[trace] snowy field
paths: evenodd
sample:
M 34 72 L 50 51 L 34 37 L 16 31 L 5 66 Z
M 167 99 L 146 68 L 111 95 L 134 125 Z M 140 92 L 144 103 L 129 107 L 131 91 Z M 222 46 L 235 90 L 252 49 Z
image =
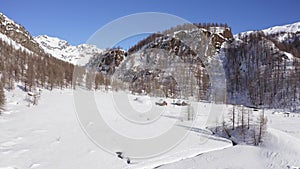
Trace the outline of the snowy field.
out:
M 187 121 L 186 113 L 180 114 L 183 107 L 171 105 L 166 106 L 166 110 L 153 125 L 147 125 L 143 127 L 137 127 L 125 120 L 115 111 L 113 111 L 113 101 L 109 98 L 112 92 L 95 92 L 95 98 L 98 108 L 102 110 L 111 110 L 109 111 L 104 111 L 103 115 L 107 123 L 115 130 L 129 137 L 134 137 L 138 138 L 155 136 L 174 124 L 174 121 L 180 121 L 180 125 L 174 126 L 181 130 L 188 130 L 189 126 L 193 126 L 192 130 L 188 132 L 187 137 L 174 148 L 158 156 L 148 159 L 131 159 L 131 164 L 127 164 L 126 160 L 118 158 L 116 154 L 105 151 L 93 143 L 84 132 L 79 123 L 74 106 L 72 90 L 52 90 L 54 91 L 43 90 L 41 98 L 36 106 L 29 105 L 26 99 L 27 94 L 17 87 L 14 91 L 8 92 L 6 94 L 7 103 L 6 110 L 0 117 L 0 169 L 29 169 L 33 168 L 48 169 L 71 169 L 128 168 L 168 168 L 172 169 L 177 168 L 250 168 L 300 168 L 300 114 L 288 113 L 272 110 L 267 110 L 266 114 L 268 118 L 268 133 L 264 143 L 258 147 L 243 145 L 232 146 L 231 141 L 212 135 L 211 132 L 205 129 L 205 125 L 210 109 L 209 104 L 205 103 L 199 103 L 198 112 L 193 125 L 192 121 Z M 150 98 L 146 96 L 137 96 L 129 95 L 128 99 L 132 107 L 142 112 L 150 110 L 154 101 L 158 101 L 160 98 Z M 171 103 L 174 101 L 168 98 L 167 102 Z M 141 117 L 146 115 L 142 113 Z
M 300 169 L 300 114 L 296 113 L 290 113 L 274 110 L 267 110 L 266 115 L 268 119 L 268 132 L 263 144 L 259 147 L 244 145 L 239 145 L 220 150 L 210 152 L 199 155 L 199 156 L 179 161 L 174 163 L 161 166 L 162 169 L 199 168 L 199 169 L 214 168 L 246 169 L 251 169 L 255 168 L 264 169 Z
M 41 98 L 36 106 L 29 105 L 26 99 L 27 94 L 17 87 L 14 91 L 6 93 L 7 104 L 6 105 L 6 110 L 0 117 L 0 169 L 25 169 L 29 168 L 54 169 L 69 169 L 74 168 L 78 169 L 121 168 L 152 168 L 160 166 L 196 156 L 202 153 L 227 148 L 232 146 L 232 142 L 226 139 L 214 136 L 204 126 L 208 116 L 209 108 L 209 104 L 205 103 L 200 104 L 199 110 L 203 110 L 195 118 L 196 123 L 183 141 L 179 143 L 176 147 L 159 156 L 149 159 L 132 159 L 131 164 L 127 164 L 126 160 L 118 158 L 116 154 L 107 152 L 103 150 L 92 142 L 83 131 L 77 118 L 74 106 L 72 90 L 52 90 L 54 91 L 43 90 Z M 114 128 L 120 132 L 131 137 L 157 136 L 158 132 L 179 120 L 181 125 L 174 126 L 179 130 L 187 130 L 192 125 L 192 121 L 187 121 L 185 114 L 180 114 L 182 107 L 168 104 L 165 113 L 156 121 L 157 125 L 150 125 L 151 130 L 145 132 L 145 128 L 140 127 L 139 129 L 134 128 L 117 113 L 113 111 L 107 111 L 103 114 L 108 123 Z M 143 110 L 155 105 L 150 101 L 159 100 L 158 98 L 151 98 L 144 96 L 133 96 L 129 96 L 130 104 L 137 109 Z M 111 93 L 99 92 L 95 92 L 95 98 L 100 109 L 109 109 L 113 104 L 112 100 L 107 99 Z M 172 103 L 172 100 L 167 101 Z

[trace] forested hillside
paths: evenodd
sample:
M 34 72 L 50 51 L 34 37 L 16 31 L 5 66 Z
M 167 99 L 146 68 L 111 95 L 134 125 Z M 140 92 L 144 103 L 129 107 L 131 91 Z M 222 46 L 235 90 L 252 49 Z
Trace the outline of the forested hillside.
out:
M 231 43 L 226 50 L 225 54 L 224 69 L 227 75 L 227 82 L 228 100 L 232 103 L 241 104 L 245 104 L 249 106 L 262 107 L 267 107 L 289 109 L 295 110 L 300 101 L 300 89 L 299 85 L 300 81 L 300 72 L 299 43 L 299 37 L 295 36 L 289 36 L 288 40 L 284 41 L 275 40 L 276 35 L 267 35 L 261 31 L 237 36 L 235 43 Z
M 59 87 L 61 88 L 66 87 L 70 87 L 72 83 L 73 65 L 69 63 L 56 59 L 46 54 L 37 54 L 29 51 L 22 48 L 17 49 L 14 45 L 8 43 L 0 39 L 0 48 L 1 46 L 0 55 L 0 64 L 1 80 L 4 88 L 8 90 L 12 90 L 15 86 L 15 82 L 21 82 L 24 86 L 24 91 L 31 91 L 37 87 L 46 88 L 51 90 L 55 87 Z
M 69 88 L 79 86 L 84 87 L 89 90 L 98 90 L 103 86 L 107 89 L 111 88 L 115 90 L 128 90 L 132 92 L 175 98 L 187 98 L 192 97 L 197 100 L 213 101 L 210 69 L 211 63 L 220 59 L 226 76 L 226 83 L 227 97 L 225 102 L 256 107 L 268 107 L 294 110 L 299 109 L 300 101 L 300 33 L 298 23 L 259 31 L 246 32 L 233 36 L 231 29 L 227 24 L 209 23 L 200 23 L 179 25 L 163 31 L 152 34 L 131 47 L 128 51 L 118 48 L 107 49 L 102 51 L 94 46 L 86 45 L 72 46 L 65 41 L 55 38 L 44 36 L 33 38 L 27 30 L 2 14 L 1 13 L 0 65 L 2 87 L 9 91 L 16 87 L 15 83 L 21 83 L 25 91 L 34 91 L 37 87 L 51 90 L 55 88 Z M 90 60 L 86 65 L 76 65 L 76 60 L 85 57 Z M 4 94 L 0 94 L 0 105 L 4 104 Z M 74 66 L 76 70 L 74 75 Z

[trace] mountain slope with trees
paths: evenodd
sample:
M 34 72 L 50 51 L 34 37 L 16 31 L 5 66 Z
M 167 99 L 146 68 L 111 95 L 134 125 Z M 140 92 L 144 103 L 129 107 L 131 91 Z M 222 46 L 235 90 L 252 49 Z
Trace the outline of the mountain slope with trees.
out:
M 224 64 L 224 69 L 227 75 L 227 89 L 229 102 L 237 104 L 242 104 L 257 107 L 264 107 L 279 108 L 293 110 L 299 109 L 300 97 L 300 89 L 298 84 L 300 83 L 300 60 L 299 56 L 300 50 L 299 46 L 300 34 L 299 29 L 290 29 L 291 25 L 276 27 L 277 31 L 271 28 L 262 31 L 246 32 L 235 36 L 235 41 L 226 48 Z M 299 23 L 295 23 L 294 25 L 299 25 Z
M 66 87 L 71 86 L 73 70 L 73 65 L 69 63 L 59 60 L 48 54 L 44 52 L 44 51 L 24 27 L 16 23 L 2 14 L 0 14 L 0 24 L 1 28 L 0 35 L 0 65 L 1 79 L 3 86 L 7 91 L 11 90 L 15 87 L 15 83 L 18 82 L 22 83 L 25 91 L 34 91 L 37 87 L 46 88 L 51 90 L 55 87 Z
M 162 92 L 158 95 L 176 98 L 187 98 L 192 96 L 198 100 L 211 101 L 212 88 L 208 68 L 211 61 L 217 57 L 221 56 L 227 81 L 227 103 L 247 105 L 253 107 L 263 107 L 284 108 L 292 110 L 299 109 L 300 90 L 298 85 L 300 81 L 300 39 L 299 23 L 270 28 L 265 30 L 241 33 L 233 36 L 231 29 L 227 24 L 207 23 L 187 24 L 181 25 L 153 34 L 139 42 L 127 51 L 118 48 L 102 51 L 94 46 L 82 45 L 75 47 L 62 40 L 45 36 L 40 36 L 33 38 L 25 28 L 11 20 L 4 15 L 0 13 L 0 60 L 1 81 L 4 88 L 9 91 L 13 89 L 16 81 L 22 83 L 25 91 L 31 91 L 38 87 L 50 89 L 57 87 L 61 88 L 68 87 L 85 86 L 89 89 L 98 89 L 102 86 L 111 87 L 118 89 L 128 89 L 132 92 L 153 94 L 158 90 Z M 83 57 L 91 58 L 87 66 L 75 66 L 73 61 Z M 81 70 L 73 75 L 74 67 Z

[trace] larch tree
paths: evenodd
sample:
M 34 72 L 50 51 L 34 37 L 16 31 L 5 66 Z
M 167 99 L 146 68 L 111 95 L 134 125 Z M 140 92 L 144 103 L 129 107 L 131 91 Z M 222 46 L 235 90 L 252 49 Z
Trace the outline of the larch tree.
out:
M 1 112 L 2 111 L 5 104 L 5 95 L 2 83 L 0 80 L 0 114 Z
M 263 108 L 261 115 L 260 113 L 259 121 L 259 125 L 258 142 L 261 143 L 263 142 L 263 138 L 266 132 L 267 128 L 267 119 L 264 114 L 264 110 Z
M 95 73 L 92 71 L 88 71 L 87 73 L 86 71 L 85 81 L 85 85 L 88 90 L 92 90 L 94 82 L 95 77 Z
M 233 105 L 232 112 L 232 130 L 236 129 L 235 128 L 235 105 Z

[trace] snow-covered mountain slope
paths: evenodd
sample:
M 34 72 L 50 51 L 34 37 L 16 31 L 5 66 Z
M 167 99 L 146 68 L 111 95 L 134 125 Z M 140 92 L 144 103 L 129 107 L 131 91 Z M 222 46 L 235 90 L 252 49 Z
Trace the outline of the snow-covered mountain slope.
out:
M 300 22 L 295 22 L 297 23 L 288 24 L 286 25 L 276 26 L 261 30 L 263 32 L 267 35 L 277 34 L 282 33 L 300 33 Z M 244 35 L 248 35 L 256 31 L 245 31 L 247 32 L 242 32 L 238 34 Z M 237 34 L 233 36 L 236 38 L 239 35 Z
M 234 35 L 235 43 L 237 44 L 242 43 L 246 36 L 248 37 L 248 40 L 251 34 L 253 35 L 261 31 L 264 35 L 264 40 L 268 40 L 271 48 L 274 49 L 274 52 L 281 53 L 282 55 L 286 55 L 286 56 L 289 60 L 293 60 L 293 58 L 298 56 L 292 56 L 295 55 L 295 51 L 294 53 L 291 46 L 292 44 L 295 49 L 293 50 L 300 50 L 299 45 L 298 46 L 300 39 L 300 22 L 279 26 L 276 26 L 265 29 L 258 31 L 250 31 L 244 32 Z
M 266 34 L 274 34 L 283 32 L 288 33 L 298 33 L 296 32 L 300 33 L 300 22 L 295 22 L 297 23 L 290 24 L 279 26 L 272 27 L 267 29 L 261 30 Z
M 289 41 L 290 41 L 296 37 L 299 38 L 300 36 L 300 22 L 295 22 L 297 23 L 288 24 L 286 25 L 276 26 L 261 30 L 265 35 L 271 36 L 280 42 Z M 242 36 L 242 37 L 247 35 L 248 36 L 252 33 L 257 32 L 255 31 L 246 31 L 248 32 L 244 32 L 234 35 L 234 38 L 237 39 L 239 34 L 240 35 Z
M 28 53 L 32 53 L 32 51 L 31 51 L 25 47 L 18 43 L 13 40 L 5 35 L 5 34 L 0 33 L 0 40 L 4 41 L 4 42 L 13 45 L 16 50 L 20 50 L 19 49 L 27 52 Z
M 270 106 L 279 108 L 286 104 L 293 105 L 294 109 L 296 109 L 298 104 L 297 97 L 298 89 L 297 85 L 299 82 L 294 81 L 292 83 L 286 79 L 300 76 L 299 75 L 300 51 L 300 27 L 299 29 L 300 22 L 293 24 L 278 26 L 259 31 L 252 31 L 240 33 L 234 36 L 234 41 L 226 49 L 226 56 L 224 64 L 227 77 L 228 86 L 242 85 L 229 93 L 239 93 L 237 99 L 227 94 L 227 99 L 237 104 L 250 105 L 252 106 L 262 104 L 269 104 L 267 102 L 272 99 Z M 270 90 L 271 91 L 264 90 L 264 95 L 267 96 L 269 92 L 273 93 L 273 97 L 262 99 L 264 103 L 263 103 L 257 99 L 253 99 L 256 94 L 250 88 L 248 82 L 255 81 L 260 77 L 256 76 L 264 71 L 265 77 L 271 77 L 267 80 L 261 79 L 256 83 L 265 84 L 269 90 L 275 85 L 280 86 L 278 83 L 282 83 L 289 87 L 282 87 Z M 293 86 L 295 91 L 291 92 L 285 97 L 281 97 L 278 93 L 288 93 L 286 88 L 290 87 Z M 276 75 L 275 70 L 278 70 L 276 74 L 282 74 L 281 79 L 277 81 L 275 79 Z M 244 95 L 246 99 L 247 103 L 240 98 Z M 274 65 L 282 68 L 276 69 Z M 239 78 L 231 78 L 236 75 Z M 241 83 L 238 80 L 243 79 Z M 287 100 L 290 98 L 296 98 L 294 99 Z
M 93 45 L 83 44 L 76 46 L 72 46 L 66 41 L 60 39 L 47 36 L 46 35 L 34 37 L 21 25 L 17 23 L 0 12 L 0 31 L 1 35 L 0 38 L 5 42 L 9 44 L 11 43 L 15 46 L 17 51 L 22 45 L 22 50 L 27 50 L 38 55 L 42 55 L 49 54 L 54 57 L 67 62 L 74 64 L 85 65 L 92 56 L 102 53 L 102 50 Z
M 0 32 L 4 34 L 8 34 L 13 35 L 14 33 L 12 32 L 16 32 L 21 34 L 25 37 L 30 39 L 31 37 L 29 33 L 29 32 L 26 31 L 25 28 L 14 21 L 6 16 L 2 13 L 0 13 L 0 24 L 1 28 Z
M 17 23 L 3 14 L 1 12 L 0 14 L 0 33 L 4 35 L 5 36 L 1 36 L 1 39 L 6 42 L 8 43 L 8 41 L 14 41 L 14 45 L 15 47 L 17 43 L 25 48 L 26 48 L 34 53 L 39 54 L 39 55 L 44 53 L 44 52 L 39 45 L 25 28 L 21 25 Z
M 34 37 L 35 41 L 37 41 L 44 50 L 44 51 L 61 60 L 74 64 L 85 65 L 91 57 L 99 54 L 102 53 L 102 50 L 98 48 L 94 45 L 82 44 L 77 46 L 73 46 L 68 43 L 67 41 L 54 37 L 50 37 L 46 35 L 44 35 L 40 36 Z

